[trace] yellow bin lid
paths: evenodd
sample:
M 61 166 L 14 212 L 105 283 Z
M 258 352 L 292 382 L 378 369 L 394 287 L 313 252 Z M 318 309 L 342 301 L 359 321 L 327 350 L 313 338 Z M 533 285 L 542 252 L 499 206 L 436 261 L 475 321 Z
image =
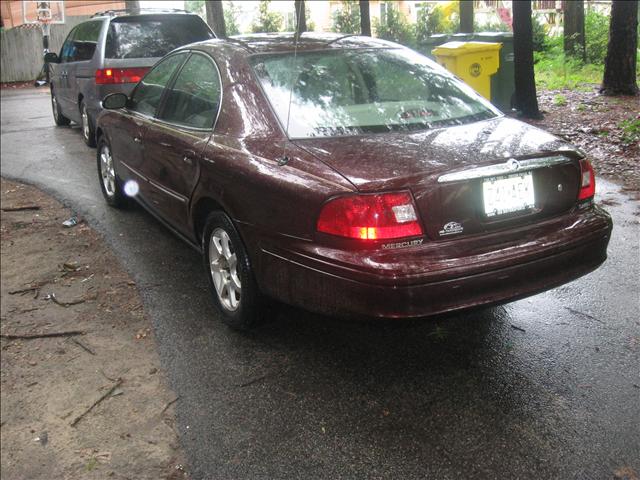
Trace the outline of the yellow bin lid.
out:
M 452 41 L 436 47 L 432 50 L 432 54 L 444 56 L 458 56 L 485 51 L 498 51 L 502 48 L 502 43 L 486 42 L 478 42 L 472 41 L 468 42 Z

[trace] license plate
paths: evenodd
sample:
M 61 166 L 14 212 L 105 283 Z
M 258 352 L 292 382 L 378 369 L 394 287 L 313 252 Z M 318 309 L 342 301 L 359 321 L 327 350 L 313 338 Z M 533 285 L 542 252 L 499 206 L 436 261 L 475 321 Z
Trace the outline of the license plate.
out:
M 483 197 L 485 214 L 490 217 L 532 209 L 535 205 L 535 199 L 532 174 L 530 171 L 504 176 L 487 178 L 483 180 Z

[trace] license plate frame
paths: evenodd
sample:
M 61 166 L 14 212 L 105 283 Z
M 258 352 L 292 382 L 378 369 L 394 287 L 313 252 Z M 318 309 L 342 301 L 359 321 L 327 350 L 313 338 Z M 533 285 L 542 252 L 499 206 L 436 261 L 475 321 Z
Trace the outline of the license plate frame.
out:
M 483 207 L 485 216 L 491 218 L 498 218 L 505 215 L 528 212 L 535 207 L 535 192 L 532 171 L 524 171 L 511 174 L 484 178 L 482 181 Z

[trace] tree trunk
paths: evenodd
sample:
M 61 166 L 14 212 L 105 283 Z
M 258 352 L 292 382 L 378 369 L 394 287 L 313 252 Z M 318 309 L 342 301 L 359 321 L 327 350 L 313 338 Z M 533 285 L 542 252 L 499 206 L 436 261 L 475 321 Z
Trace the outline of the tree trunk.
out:
M 541 118 L 537 102 L 533 61 L 533 42 L 531 0 L 516 0 L 512 2 L 513 14 L 514 71 L 515 89 L 515 107 L 525 118 Z
M 367 36 L 371 36 L 371 24 L 370 17 L 369 0 L 359 0 L 360 13 L 361 31 L 361 35 Z
M 137 0 L 126 0 L 125 3 L 125 9 L 129 11 L 135 12 L 139 12 L 140 8 L 139 1 Z
M 636 76 L 638 17 L 638 0 L 613 0 L 612 4 L 608 48 L 605 63 L 604 77 L 600 92 L 609 95 L 638 95 L 638 89 Z
M 226 31 L 222 0 L 206 0 L 205 5 L 207 24 L 212 28 L 217 38 L 226 38 Z
M 564 24 L 564 54 L 581 57 L 586 62 L 585 26 L 584 0 L 563 0 Z
M 460 22 L 459 33 L 473 33 L 474 29 L 474 17 L 473 0 L 460 0 Z
M 296 35 L 299 36 L 307 30 L 306 22 L 305 1 L 303 0 L 295 0 L 296 28 Z

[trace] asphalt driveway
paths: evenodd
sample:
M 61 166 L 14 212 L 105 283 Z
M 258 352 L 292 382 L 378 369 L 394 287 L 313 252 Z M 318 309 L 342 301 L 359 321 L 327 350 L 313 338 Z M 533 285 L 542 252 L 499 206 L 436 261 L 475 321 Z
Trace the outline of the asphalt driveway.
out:
M 156 329 L 162 363 L 176 392 L 179 433 L 194 479 L 315 478 L 448 479 L 470 478 L 607 479 L 640 468 L 640 204 L 624 195 L 616 185 L 599 180 L 597 197 L 614 216 L 614 230 L 607 261 L 598 271 L 561 288 L 501 307 L 426 321 L 350 323 L 283 307 L 274 321 L 246 335 L 227 329 L 217 317 L 209 297 L 200 258 L 140 208 L 122 212 L 110 209 L 102 201 L 96 170 L 95 151 L 84 146 L 78 128 L 55 128 L 46 90 L 1 91 L 1 175 L 37 185 L 75 209 L 104 236 L 140 288 L 146 310 Z

